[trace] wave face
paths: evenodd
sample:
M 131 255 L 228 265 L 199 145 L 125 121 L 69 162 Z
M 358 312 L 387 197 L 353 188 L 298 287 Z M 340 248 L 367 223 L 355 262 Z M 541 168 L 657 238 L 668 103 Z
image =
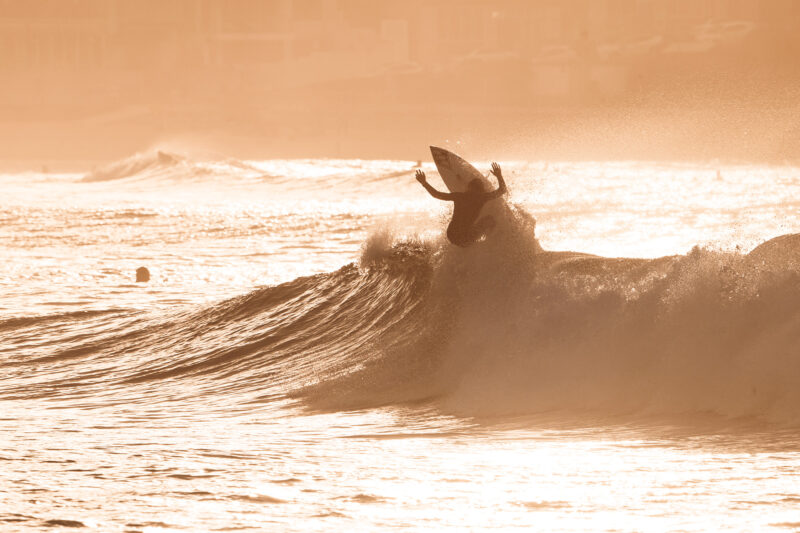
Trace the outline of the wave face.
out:
M 361 370 L 302 391 L 317 405 L 344 409 L 437 397 L 447 411 L 472 416 L 536 413 L 556 410 L 581 412 L 653 414 L 711 412 L 730 417 L 750 417 L 789 423 L 800 423 L 800 236 L 778 238 L 746 255 L 695 249 L 688 254 L 651 260 L 598 258 L 581 254 L 540 252 L 526 241 L 524 228 L 518 223 L 500 239 L 463 251 L 449 249 L 439 257 L 423 299 L 427 302 L 407 348 L 393 348 Z
M 451 247 L 439 240 L 397 239 L 388 231 L 374 232 L 364 245 L 360 261 L 333 272 L 306 277 L 195 310 L 153 314 L 120 311 L 38 317 L 0 324 L 3 399 L 38 397 L 106 401 L 110 395 L 134 403 L 202 397 L 240 403 L 291 400 L 314 410 L 339 410 L 427 402 L 450 414 L 485 416 L 563 411 L 623 414 L 715 413 L 728 417 L 749 417 L 790 424 L 800 423 L 800 240 L 796 235 L 769 241 L 747 255 L 696 249 L 687 254 L 653 259 L 608 259 L 579 253 L 542 251 L 533 235 L 533 219 L 520 208 L 508 209 L 491 239 L 466 249 Z

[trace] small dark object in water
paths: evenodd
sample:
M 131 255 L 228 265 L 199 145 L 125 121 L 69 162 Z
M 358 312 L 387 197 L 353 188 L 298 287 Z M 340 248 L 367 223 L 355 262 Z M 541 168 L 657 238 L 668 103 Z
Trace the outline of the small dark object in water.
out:
M 149 270 L 145 267 L 139 267 L 136 271 L 136 282 L 148 282 L 150 279 L 150 274 Z

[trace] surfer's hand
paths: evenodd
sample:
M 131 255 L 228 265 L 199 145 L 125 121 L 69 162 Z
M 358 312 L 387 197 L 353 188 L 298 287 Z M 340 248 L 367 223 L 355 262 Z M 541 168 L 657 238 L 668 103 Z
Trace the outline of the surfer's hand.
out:
M 502 172 L 500 166 L 495 162 L 493 162 L 492 165 L 491 173 L 495 175 L 496 177 L 501 178 L 502 176 Z
M 421 170 L 417 170 L 415 174 L 415 179 L 421 183 L 425 183 L 426 182 L 426 178 L 425 173 Z

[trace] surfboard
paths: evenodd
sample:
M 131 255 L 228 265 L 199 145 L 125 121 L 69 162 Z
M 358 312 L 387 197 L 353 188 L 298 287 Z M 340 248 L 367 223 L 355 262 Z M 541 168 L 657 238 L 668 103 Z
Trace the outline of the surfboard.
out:
M 434 162 L 441 177 L 448 189 L 452 192 L 465 192 L 470 181 L 474 179 L 480 179 L 486 191 L 496 190 L 497 185 L 468 162 L 453 152 L 439 147 L 430 146 Z M 478 216 L 492 215 L 498 223 L 509 211 L 505 198 L 501 197 L 487 201 Z M 490 230 L 490 233 L 496 230 Z
M 430 146 L 430 148 L 434 162 L 441 177 L 448 189 L 452 192 L 465 192 L 470 181 L 477 178 L 483 182 L 486 190 L 492 190 L 496 188 L 496 185 L 492 184 L 489 179 L 468 162 L 456 154 L 448 150 L 438 147 Z

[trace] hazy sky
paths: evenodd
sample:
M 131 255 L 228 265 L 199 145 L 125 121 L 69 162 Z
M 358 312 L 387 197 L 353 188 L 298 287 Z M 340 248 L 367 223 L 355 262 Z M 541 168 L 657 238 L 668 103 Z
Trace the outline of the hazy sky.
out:
M 565 157 L 625 156 L 627 146 L 632 157 L 724 157 L 749 147 L 754 157 L 793 157 L 796 134 L 788 117 L 797 109 L 800 2 L 789 0 L 609 0 L 529 1 L 201 0 L 144 1 L 104 0 L 1 0 L 0 9 L 0 68 L 4 73 L 0 94 L 4 159 L 49 158 L 110 158 L 169 139 L 267 155 L 414 156 L 414 146 L 430 142 L 416 137 L 423 131 L 434 141 L 444 138 L 479 143 L 491 151 L 526 152 Z M 769 124 L 783 134 L 773 139 L 756 134 Z M 684 134 L 698 126 L 703 133 Z

